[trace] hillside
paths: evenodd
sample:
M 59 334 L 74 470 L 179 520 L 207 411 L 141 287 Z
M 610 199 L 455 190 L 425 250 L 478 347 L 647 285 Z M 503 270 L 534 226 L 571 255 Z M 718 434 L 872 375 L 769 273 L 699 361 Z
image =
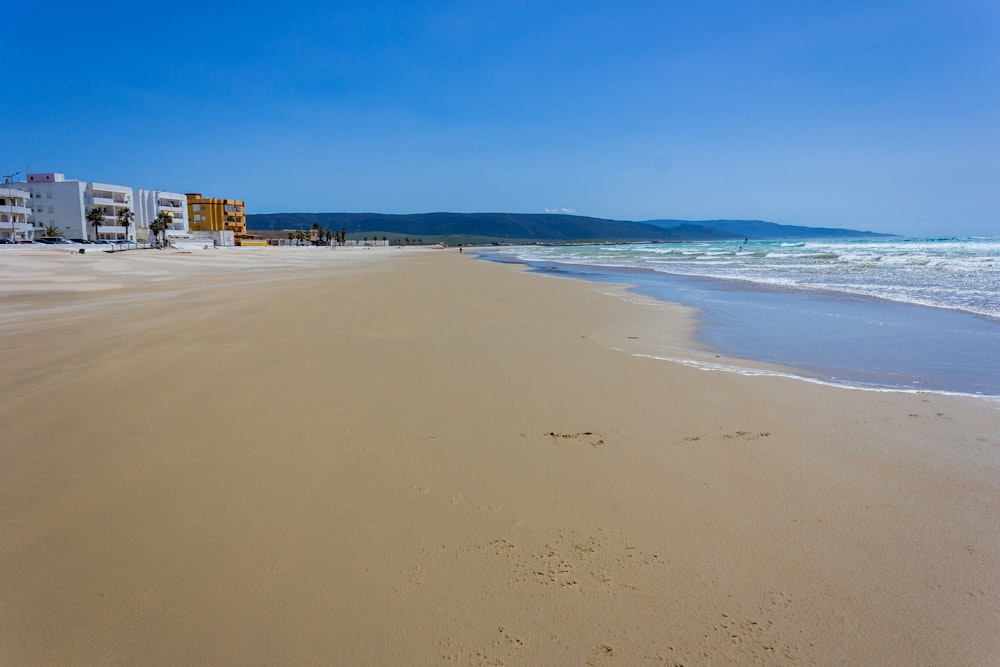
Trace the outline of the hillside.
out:
M 558 214 L 456 213 L 440 212 L 421 214 L 338 213 L 292 213 L 252 214 L 247 216 L 248 227 L 251 231 L 308 229 L 315 225 L 332 230 L 345 229 L 348 235 L 371 234 L 429 239 L 447 239 L 451 242 L 537 242 L 560 243 L 572 242 L 655 241 L 668 242 L 730 240 L 748 237 L 758 239 L 887 236 L 880 234 L 841 229 L 799 227 L 754 220 L 716 220 L 695 222 L 678 220 L 627 221 Z
M 369 232 L 425 238 L 447 236 L 454 237 L 463 236 L 514 242 L 635 241 L 715 240 L 735 237 L 732 233 L 690 225 L 682 225 L 666 228 L 643 223 L 558 214 L 458 213 L 435 213 L 402 215 L 369 213 L 281 213 L 277 214 L 254 214 L 246 216 L 250 230 L 308 229 L 314 224 L 329 229 L 345 229 L 349 235 Z

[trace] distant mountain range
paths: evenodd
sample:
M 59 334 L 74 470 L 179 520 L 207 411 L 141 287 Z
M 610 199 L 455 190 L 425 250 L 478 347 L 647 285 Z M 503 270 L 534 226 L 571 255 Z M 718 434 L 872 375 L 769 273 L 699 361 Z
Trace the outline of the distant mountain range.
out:
M 348 235 L 364 234 L 413 237 L 425 240 L 440 239 L 463 242 L 535 242 L 566 243 L 570 242 L 655 241 L 665 242 L 752 239 L 827 238 L 881 237 L 891 235 L 845 229 L 816 228 L 786 225 L 756 220 L 722 220 L 700 221 L 666 220 L 627 221 L 558 214 L 460 213 L 441 213 L 419 214 L 337 213 L 294 213 L 252 214 L 247 216 L 248 229 L 252 231 L 310 229 L 314 224 L 330 230 L 345 229 Z

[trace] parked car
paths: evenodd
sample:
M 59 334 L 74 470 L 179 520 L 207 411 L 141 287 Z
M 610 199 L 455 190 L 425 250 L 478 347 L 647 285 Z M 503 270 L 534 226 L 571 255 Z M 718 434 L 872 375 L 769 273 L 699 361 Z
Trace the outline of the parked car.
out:
M 89 240 L 81 238 L 73 238 L 69 240 L 71 241 L 80 244 L 90 244 L 93 242 Z
M 21 240 L 16 243 L 19 245 L 43 245 L 37 241 L 33 240 Z
M 7 238 L 0 238 L 0 244 L 14 244 L 15 242 Z
M 50 245 L 75 245 L 75 243 L 66 239 L 62 237 L 39 237 L 37 240 L 38 242 Z

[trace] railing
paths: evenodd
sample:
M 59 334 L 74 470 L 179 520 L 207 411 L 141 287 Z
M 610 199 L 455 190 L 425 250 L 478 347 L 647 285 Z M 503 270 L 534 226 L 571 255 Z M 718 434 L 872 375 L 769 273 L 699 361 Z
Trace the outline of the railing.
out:
M 96 194 L 91 196 L 93 204 L 118 205 L 125 205 L 129 203 L 126 198 L 109 196 L 104 196 Z

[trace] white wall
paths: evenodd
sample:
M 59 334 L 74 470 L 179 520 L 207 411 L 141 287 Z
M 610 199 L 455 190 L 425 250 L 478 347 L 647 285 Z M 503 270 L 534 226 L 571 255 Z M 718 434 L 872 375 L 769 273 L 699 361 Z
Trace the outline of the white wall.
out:
M 32 222 L 41 227 L 52 225 L 58 228 L 61 234 L 67 238 L 87 238 L 87 234 L 84 207 L 84 194 L 85 184 L 77 181 L 59 181 L 61 182 L 19 184 L 34 195 L 29 200 L 32 211 Z

